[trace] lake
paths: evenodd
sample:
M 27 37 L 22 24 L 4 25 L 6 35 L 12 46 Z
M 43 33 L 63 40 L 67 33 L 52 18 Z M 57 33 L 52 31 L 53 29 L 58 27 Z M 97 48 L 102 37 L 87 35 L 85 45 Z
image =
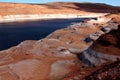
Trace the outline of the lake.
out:
M 64 28 L 70 25 L 71 23 L 76 22 L 80 22 L 85 19 L 87 18 L 82 18 L 78 19 L 78 18 L 76 19 L 61 19 L 47 20 L 33 21 L 25 22 L 21 22 L 5 23 L 0 23 L 0 50 L 2 50 L 10 48 L 10 47 L 18 45 L 19 43 L 25 40 L 38 40 L 42 38 L 44 38 L 51 33 L 56 30 L 62 28 Z

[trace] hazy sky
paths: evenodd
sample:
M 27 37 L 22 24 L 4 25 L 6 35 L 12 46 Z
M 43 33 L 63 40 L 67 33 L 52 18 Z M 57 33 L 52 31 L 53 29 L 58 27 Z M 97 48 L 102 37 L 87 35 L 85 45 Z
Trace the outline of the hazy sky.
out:
M 120 0 L 0 0 L 0 2 L 14 2 L 27 3 L 35 3 L 39 4 L 40 3 L 53 2 L 64 2 L 62 1 L 67 2 L 69 2 L 67 1 L 72 2 L 91 2 L 100 3 L 104 3 L 117 6 L 120 6 Z

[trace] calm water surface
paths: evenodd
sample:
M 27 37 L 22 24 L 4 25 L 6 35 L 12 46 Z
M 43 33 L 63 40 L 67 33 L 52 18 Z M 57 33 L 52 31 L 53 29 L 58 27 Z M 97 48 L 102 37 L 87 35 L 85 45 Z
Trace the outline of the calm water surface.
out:
M 38 40 L 45 37 L 51 33 L 52 32 L 58 29 L 67 27 L 69 25 L 74 22 L 79 22 L 85 19 L 86 18 L 81 18 L 83 19 L 63 19 L 57 20 L 59 19 L 51 20 L 36 21 L 24 22 L 8 23 L 1 23 L 0 26 L 0 50 L 2 50 L 10 48 L 10 47 L 18 45 L 19 43 L 25 40 Z

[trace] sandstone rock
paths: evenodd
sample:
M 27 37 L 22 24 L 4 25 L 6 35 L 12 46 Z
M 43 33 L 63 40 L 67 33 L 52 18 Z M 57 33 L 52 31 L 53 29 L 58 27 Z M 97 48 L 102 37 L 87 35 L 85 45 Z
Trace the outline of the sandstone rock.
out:
M 101 65 L 101 64 L 106 62 L 109 61 L 114 61 L 118 58 L 120 58 L 120 56 L 112 55 L 102 53 L 94 51 L 93 49 L 89 48 L 88 49 L 83 52 L 83 53 L 79 55 L 79 58 L 86 64 L 91 66 L 95 65 L 98 66 L 96 65 Z
M 41 66 L 45 66 L 43 65 L 42 65 L 41 61 L 34 59 L 30 59 L 28 60 L 24 60 L 14 64 L 9 65 L 11 70 L 13 71 L 11 72 L 14 72 L 18 77 L 19 75 L 19 79 L 22 80 L 34 80 L 32 79 L 38 80 L 45 79 L 45 77 L 47 74 L 42 75 L 43 71 L 46 71 L 43 69 L 38 68 Z M 40 76 L 41 75 L 43 76 Z
M 110 32 L 111 28 L 109 27 L 103 27 L 101 30 L 106 33 Z
M 61 29 L 54 32 L 49 36 L 48 37 L 41 40 L 35 41 L 25 41 L 20 44 L 9 49 L 8 50 L 0 51 L 0 78 L 4 80 L 50 80 L 62 79 L 64 80 L 64 78 L 69 76 L 72 73 L 76 72 L 80 70 L 81 74 L 80 77 L 88 73 L 84 72 L 87 71 L 88 67 L 84 69 L 82 66 L 88 65 L 94 67 L 103 63 L 107 61 L 113 61 L 117 58 L 119 58 L 119 54 L 108 54 L 104 52 L 104 54 L 101 50 L 97 51 L 96 48 L 98 49 L 102 48 L 98 46 L 100 43 L 101 37 L 100 36 L 105 33 L 99 29 L 101 29 L 102 28 L 98 26 L 92 27 L 91 28 L 91 24 L 85 23 L 86 24 L 85 26 L 88 24 L 89 27 L 82 27 L 78 24 L 80 26 L 75 26 L 72 28 L 77 27 L 76 28 L 76 30 L 71 29 L 71 28 Z M 118 41 L 111 45 L 109 49 L 112 49 L 113 47 L 116 51 L 119 50 L 119 49 L 119 30 L 118 30 L 114 32 L 115 34 L 111 33 L 113 32 L 109 33 L 109 34 L 114 35 L 116 36 L 112 38 L 118 38 L 118 39 L 115 39 L 111 40 L 111 37 L 110 40 L 112 41 Z M 92 42 L 91 43 L 87 43 L 83 41 L 87 38 L 91 39 Z M 102 46 L 104 49 L 108 49 L 106 47 Z M 78 77 L 74 77 L 74 74 L 73 76 L 76 80 Z M 103 26 L 101 23 L 100 26 Z M 118 46 L 115 49 L 114 47 Z M 100 19 L 103 20 L 104 22 L 104 19 Z M 78 72 L 77 75 L 79 75 Z
M 85 50 L 86 49 L 80 49 L 72 48 L 67 49 L 72 53 L 75 54 L 79 54 Z
M 87 42 L 95 41 L 96 40 L 103 34 L 105 33 L 103 31 L 99 31 L 93 34 L 91 34 L 84 40 Z
M 51 71 L 50 75 L 51 79 L 49 80 L 55 80 L 60 79 L 65 75 L 71 72 L 72 70 L 71 71 L 70 67 L 73 66 L 75 67 L 74 65 L 75 65 L 74 61 L 72 60 L 60 60 L 62 61 L 57 61 L 51 65 Z M 77 68 L 77 65 L 76 67 Z

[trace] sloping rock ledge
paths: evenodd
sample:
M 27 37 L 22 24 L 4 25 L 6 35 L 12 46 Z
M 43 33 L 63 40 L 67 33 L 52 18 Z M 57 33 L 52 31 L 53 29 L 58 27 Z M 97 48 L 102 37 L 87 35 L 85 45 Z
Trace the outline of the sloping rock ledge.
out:
M 110 55 L 109 55 L 102 53 L 97 52 L 93 49 L 90 47 L 93 43 L 95 41 L 102 35 L 107 33 L 114 29 L 117 29 L 118 23 L 116 23 L 110 18 L 100 18 L 97 20 L 92 20 L 84 21 L 80 23 L 76 23 L 72 25 L 67 28 L 61 29 L 54 32 L 45 38 L 37 41 L 34 41 L 30 40 L 22 42 L 17 46 L 11 48 L 7 50 L 1 51 L 0 52 L 0 79 L 3 80 L 64 80 L 67 76 L 75 71 L 76 71 L 80 70 L 81 74 L 77 80 L 81 79 L 81 76 L 86 74 L 88 70 L 86 69 L 92 69 L 91 65 L 94 67 L 100 65 L 104 63 L 108 60 L 113 60 L 113 61 L 117 58 L 115 57 L 120 57 L 120 56 Z M 71 79 L 67 79 L 67 80 L 71 80 L 72 78 Z M 107 30 L 106 28 L 107 25 Z M 85 66 L 85 70 L 84 68 Z

